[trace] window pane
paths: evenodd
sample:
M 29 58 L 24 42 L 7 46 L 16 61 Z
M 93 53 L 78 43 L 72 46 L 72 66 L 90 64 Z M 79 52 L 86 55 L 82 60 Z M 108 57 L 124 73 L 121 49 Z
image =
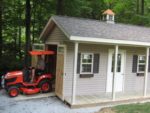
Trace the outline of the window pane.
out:
M 146 70 L 145 69 L 145 65 L 139 65 L 139 72 Z
M 92 63 L 92 55 L 90 54 L 82 54 L 82 63 Z
M 118 58 L 117 67 L 117 72 L 120 72 L 121 70 L 121 54 L 118 54 Z
M 92 72 L 92 65 L 90 64 L 82 64 L 82 72 Z
M 109 15 L 109 20 L 112 21 L 113 17 L 112 15 Z
M 117 72 L 121 72 L 121 54 L 118 54 L 118 58 L 117 67 Z M 112 60 L 112 65 L 111 72 L 113 72 L 114 64 L 114 55 L 113 53 Z
M 111 72 L 113 72 L 114 68 L 114 55 L 113 53 L 112 60 Z
M 60 53 L 64 53 L 64 47 L 58 47 L 58 52 Z
M 145 56 L 139 56 L 139 63 L 145 63 Z

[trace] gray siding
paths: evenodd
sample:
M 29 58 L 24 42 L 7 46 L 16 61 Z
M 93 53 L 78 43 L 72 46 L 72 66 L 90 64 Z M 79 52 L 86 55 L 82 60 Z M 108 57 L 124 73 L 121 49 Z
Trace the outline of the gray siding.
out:
M 107 67 L 108 51 L 109 46 L 91 45 L 90 46 L 85 44 L 79 44 L 79 52 L 100 53 L 100 61 L 99 72 L 98 74 L 94 74 L 94 77 L 90 78 L 80 78 L 78 74 L 77 77 L 77 91 L 76 91 L 78 95 L 99 94 L 97 93 L 100 93 L 105 92 L 106 88 Z M 72 89 L 72 85 L 73 67 L 74 49 L 73 50 L 74 45 L 72 44 L 67 44 L 67 53 L 66 57 L 67 57 L 65 70 L 66 72 L 64 88 L 64 92 L 65 96 L 70 96 L 71 94 Z
M 77 95 L 87 95 L 104 93 L 106 92 L 107 74 L 108 56 L 108 50 L 113 48 L 112 46 L 108 46 L 89 44 L 79 44 L 79 52 L 84 52 L 99 53 L 100 55 L 100 60 L 99 73 L 94 75 L 94 77 L 90 78 L 80 78 L 78 74 L 77 79 L 77 87 L 76 91 Z M 136 55 L 145 54 L 144 49 L 132 47 L 121 47 L 120 49 L 126 50 L 126 61 L 124 79 L 124 92 L 136 92 L 141 91 L 142 94 L 144 81 L 144 76 L 136 76 L 136 74 L 134 73 L 132 73 L 132 63 L 133 55 L 138 54 Z M 65 79 L 64 90 L 64 95 L 66 96 L 70 96 L 72 91 L 72 85 L 73 67 L 74 49 L 74 44 L 72 43 L 68 44 L 66 44 L 67 46 L 66 65 L 65 69 L 66 73 Z M 148 84 L 150 84 L 150 77 L 147 78 L 149 78 L 148 82 L 149 80 Z M 150 87 L 147 88 L 150 90 Z
M 64 41 L 68 41 L 68 39 L 60 29 L 56 26 L 55 26 L 52 32 L 51 31 L 51 35 L 50 33 L 46 41 L 45 42 L 46 44 L 55 43 L 63 43 Z
M 89 95 L 94 94 L 105 93 L 106 91 L 107 75 L 108 55 L 108 50 L 114 48 L 111 46 L 91 44 L 79 44 L 79 52 L 84 52 L 99 53 L 100 55 L 100 59 L 99 72 L 98 74 L 94 74 L 94 77 L 90 78 L 80 78 L 78 74 L 77 78 L 77 95 Z M 70 96 L 72 92 L 72 84 L 73 70 L 74 50 L 74 44 L 70 42 L 68 42 L 68 38 L 62 33 L 60 29 L 56 26 L 51 33 L 47 39 L 45 43 L 47 44 L 54 43 L 61 43 L 59 44 L 65 43 L 67 47 L 67 50 L 65 66 L 64 86 L 64 96 Z M 132 73 L 132 63 L 133 55 L 137 54 L 145 54 L 145 49 L 138 48 L 132 47 L 122 47 L 120 48 L 126 50 L 126 62 L 124 80 L 124 92 L 140 91 L 142 92 L 143 90 L 144 78 L 143 76 L 139 77 L 134 73 Z M 148 77 L 148 86 L 150 86 L 150 74 Z M 148 87 L 148 91 L 150 92 L 150 87 Z
M 143 82 L 144 78 L 143 76 L 137 76 L 136 73 L 132 73 L 132 65 L 133 55 L 140 55 L 145 54 L 144 51 L 144 50 L 137 48 L 132 47 L 130 48 L 126 48 L 126 64 L 125 75 L 125 79 L 124 90 L 125 92 L 138 91 L 142 91 L 144 86 L 143 87 L 144 81 Z

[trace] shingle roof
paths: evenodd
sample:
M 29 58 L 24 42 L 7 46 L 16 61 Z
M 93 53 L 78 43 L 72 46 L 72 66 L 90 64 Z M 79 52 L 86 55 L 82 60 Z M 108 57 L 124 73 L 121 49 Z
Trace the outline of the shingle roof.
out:
M 71 17 L 63 16 L 53 16 L 53 18 L 57 23 L 58 24 L 71 36 L 79 36 L 83 38 L 85 37 L 102 38 L 108 39 L 121 40 L 135 41 L 146 42 L 150 42 L 150 28 L 137 26 L 132 25 L 118 24 L 111 24 L 97 20 L 86 19 L 80 18 Z
M 111 9 L 107 9 L 107 10 L 102 13 L 104 14 L 115 15 L 115 14 Z

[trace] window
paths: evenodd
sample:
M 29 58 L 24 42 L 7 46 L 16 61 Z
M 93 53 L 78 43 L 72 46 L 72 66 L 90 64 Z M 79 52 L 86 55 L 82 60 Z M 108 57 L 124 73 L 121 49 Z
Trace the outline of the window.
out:
M 111 15 L 109 15 L 109 21 L 112 21 L 113 20 L 113 16 Z
M 145 70 L 145 62 L 146 58 L 145 55 L 140 55 L 139 54 L 138 59 L 137 72 L 139 73 L 143 73 Z
M 93 72 L 93 54 L 91 53 L 82 53 L 81 56 L 81 62 L 80 66 L 81 64 L 80 69 L 81 67 L 80 72 L 82 74 L 92 74 Z
M 33 44 L 33 45 L 32 49 L 35 50 L 40 50 L 38 51 L 42 50 L 45 50 L 45 45 L 43 44 Z
M 64 53 L 64 47 L 60 46 L 59 48 L 58 46 L 58 53 Z
M 118 58 L 117 67 L 117 72 L 121 72 L 121 54 L 118 54 Z M 114 55 L 113 53 L 112 60 L 112 65 L 111 72 L 113 72 L 114 66 Z

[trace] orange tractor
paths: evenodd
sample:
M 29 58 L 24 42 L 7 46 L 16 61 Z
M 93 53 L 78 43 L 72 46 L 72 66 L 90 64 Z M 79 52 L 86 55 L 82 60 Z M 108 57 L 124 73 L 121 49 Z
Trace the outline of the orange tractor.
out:
M 15 97 L 19 95 L 20 93 L 27 94 L 31 94 L 40 93 L 38 92 L 46 93 L 52 91 L 52 83 L 51 83 L 54 77 L 52 74 L 44 72 L 40 73 L 35 73 L 35 75 L 33 79 L 33 81 L 32 83 L 28 81 L 26 81 L 28 77 L 28 79 L 30 79 L 32 75 L 31 72 L 32 72 L 32 68 L 27 69 L 22 71 L 16 71 L 8 72 L 6 75 L 2 76 L 2 85 L 6 90 L 7 91 L 9 96 L 11 97 Z M 52 55 L 55 53 L 52 51 L 30 51 L 29 53 L 32 55 L 37 55 L 35 56 L 42 55 Z

